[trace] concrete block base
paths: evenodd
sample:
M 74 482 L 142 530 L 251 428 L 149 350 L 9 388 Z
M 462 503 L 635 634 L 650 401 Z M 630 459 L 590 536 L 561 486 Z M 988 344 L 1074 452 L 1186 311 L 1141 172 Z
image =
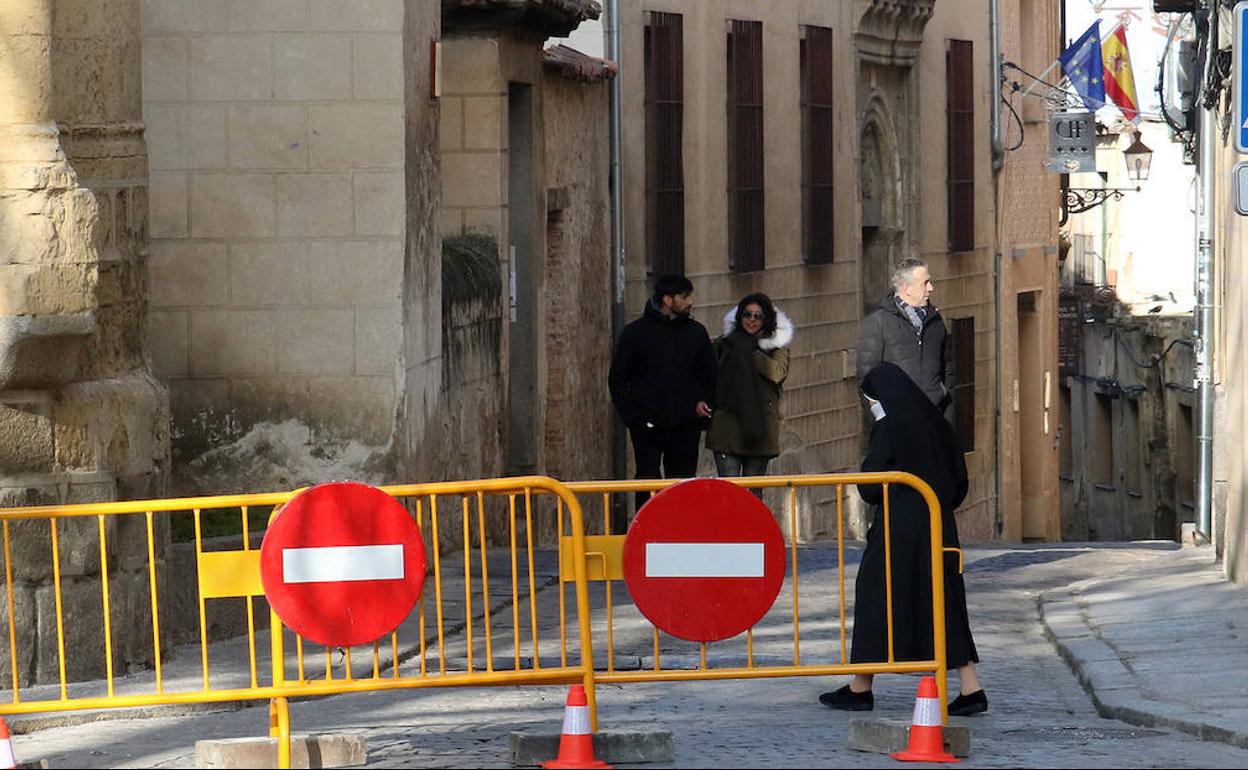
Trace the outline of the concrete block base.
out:
M 594 753 L 597 758 L 610 764 L 669 763 L 674 761 L 674 739 L 671 731 L 610 731 L 596 733 L 593 737 Z M 561 737 L 558 733 L 542 734 L 512 732 L 510 736 L 511 751 L 513 764 L 520 766 L 536 766 L 556 758 Z
M 364 738 L 357 735 L 291 735 L 291 768 L 328 768 L 360 766 L 366 764 L 367 754 Z M 196 768 L 276 768 L 278 764 L 277 739 L 265 737 L 196 741 Z
M 910 723 L 906 720 L 894 719 L 851 719 L 847 737 L 847 747 L 858 751 L 887 754 L 905 750 L 908 745 Z M 970 729 L 964 726 L 953 725 L 944 727 L 943 734 L 945 750 L 957 757 L 968 757 L 970 750 Z

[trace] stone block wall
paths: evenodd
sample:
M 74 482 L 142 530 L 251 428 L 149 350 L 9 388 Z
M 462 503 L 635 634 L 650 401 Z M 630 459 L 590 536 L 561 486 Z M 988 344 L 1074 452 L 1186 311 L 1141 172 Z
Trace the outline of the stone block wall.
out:
M 152 235 L 150 328 L 154 371 L 170 384 L 173 405 L 175 490 L 214 493 L 279 489 L 334 477 L 391 482 L 395 469 L 397 415 L 401 399 L 406 230 L 404 36 L 404 0 L 372 0 L 365 4 L 325 0 L 260 0 L 248 3 L 147 0 L 143 3 L 143 107 L 151 158 Z

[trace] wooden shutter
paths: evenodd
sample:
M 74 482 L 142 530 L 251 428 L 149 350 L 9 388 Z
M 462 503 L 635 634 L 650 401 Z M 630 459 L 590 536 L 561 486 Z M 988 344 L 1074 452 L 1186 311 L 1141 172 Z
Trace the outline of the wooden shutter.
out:
M 952 346 L 950 353 L 953 363 L 953 378 L 952 389 L 955 433 L 964 452 L 972 451 L 975 447 L 975 326 L 973 317 L 952 319 L 950 338 Z
M 972 41 L 950 40 L 947 52 L 947 176 L 948 198 L 948 239 L 950 252 L 973 251 L 975 234 L 974 207 L 974 169 L 975 149 L 973 47 Z
M 685 241 L 682 138 L 683 134 L 683 36 L 681 15 L 651 12 L 645 30 L 646 188 L 646 244 L 647 268 L 655 275 L 685 272 Z
M 806 26 L 800 45 L 802 140 L 802 213 L 803 257 L 808 264 L 833 262 L 834 244 L 834 131 L 833 86 L 834 76 L 833 31 L 827 27 Z
M 764 211 L 762 22 L 732 20 L 728 40 L 728 159 L 729 259 L 731 269 L 740 272 L 764 270 Z

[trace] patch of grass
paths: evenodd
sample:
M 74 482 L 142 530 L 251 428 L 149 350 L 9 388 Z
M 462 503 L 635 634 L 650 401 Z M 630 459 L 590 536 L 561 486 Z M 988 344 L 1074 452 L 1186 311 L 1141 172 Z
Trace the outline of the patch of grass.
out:
M 204 539 L 242 534 L 242 509 L 238 507 L 201 511 L 201 534 Z M 173 542 L 193 542 L 195 538 L 194 516 L 189 513 L 174 515 L 171 525 Z M 272 510 L 272 506 L 254 506 L 247 509 L 248 528 L 250 533 L 263 531 L 267 528 L 268 518 Z

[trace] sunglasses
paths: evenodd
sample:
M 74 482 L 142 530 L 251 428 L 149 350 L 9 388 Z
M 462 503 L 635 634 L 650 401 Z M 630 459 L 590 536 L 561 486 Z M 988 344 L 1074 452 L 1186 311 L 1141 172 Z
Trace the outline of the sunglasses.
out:
M 743 311 L 740 316 L 744 319 L 765 320 L 766 317 L 764 313 L 760 312 Z

